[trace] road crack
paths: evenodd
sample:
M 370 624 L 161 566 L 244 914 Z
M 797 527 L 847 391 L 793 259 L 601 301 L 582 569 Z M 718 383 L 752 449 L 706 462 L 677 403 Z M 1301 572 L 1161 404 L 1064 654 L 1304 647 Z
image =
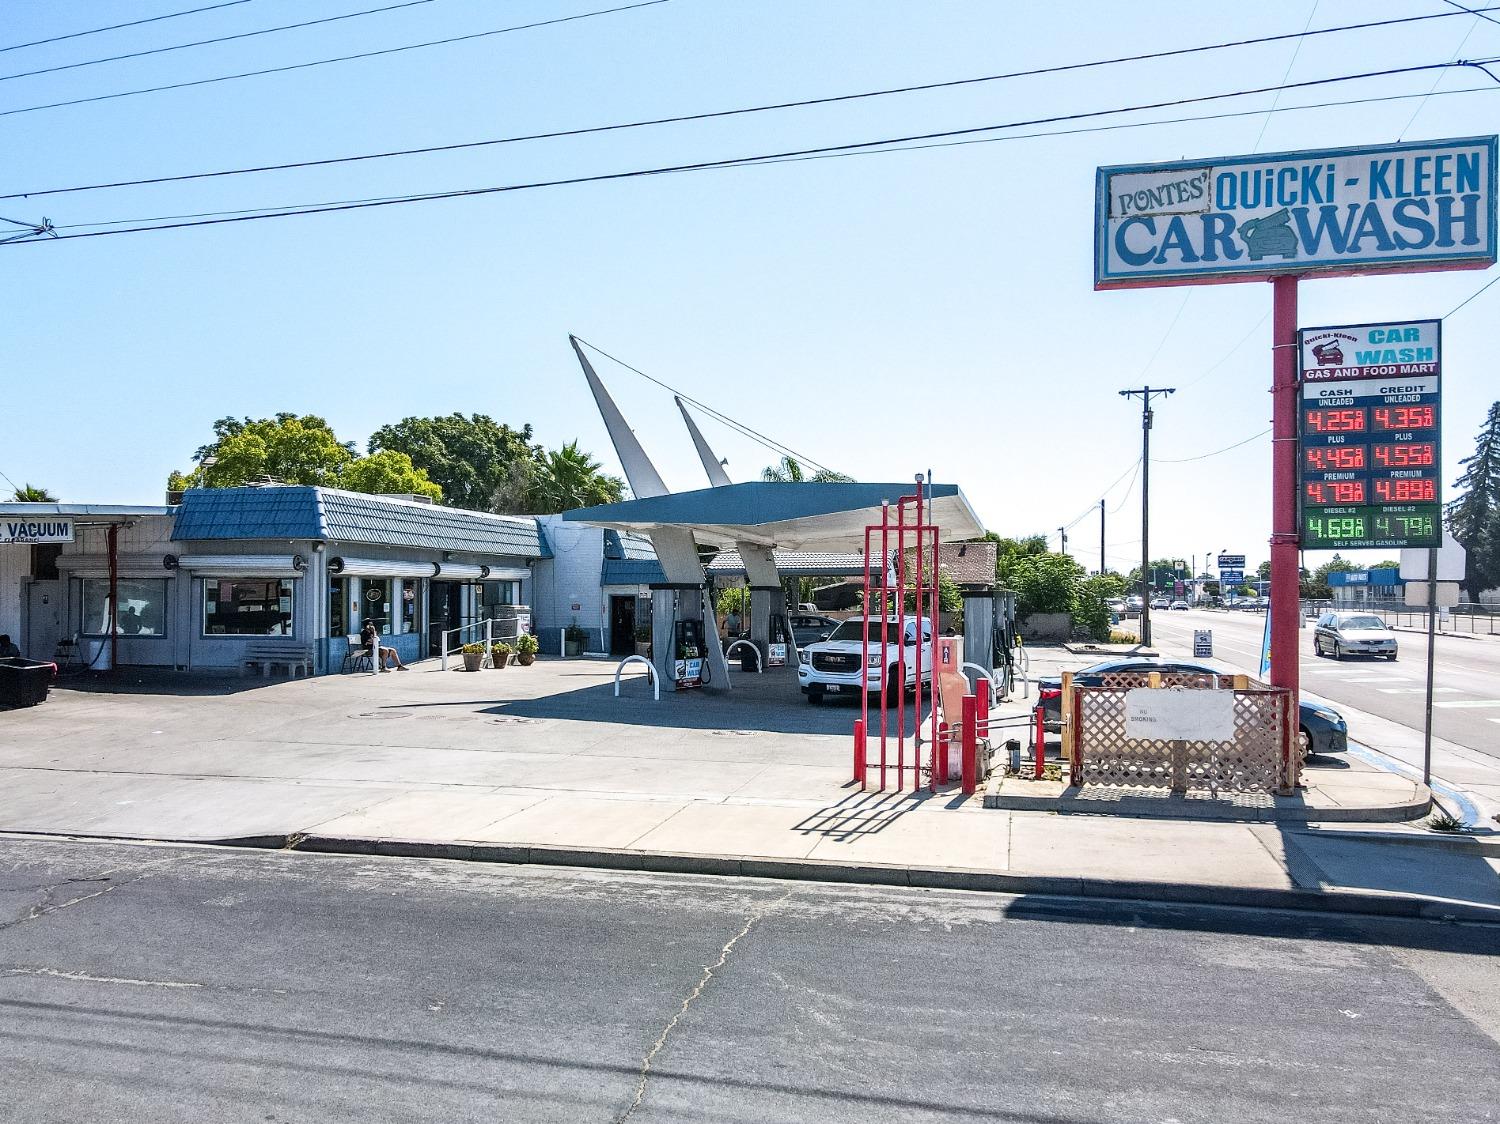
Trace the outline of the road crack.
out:
M 720 970 L 726 965 L 734 948 L 762 918 L 785 902 L 796 890 L 795 886 L 778 898 L 751 912 L 740 929 L 724 944 L 716 961 L 704 967 L 700 980 L 682 1002 L 679 1009 L 664 1027 L 643 1059 L 638 1075 L 638 1081 L 632 1102 L 616 1120 L 614 1124 L 624 1124 L 642 1104 L 651 1074 L 654 1061 L 665 1047 L 673 1031 L 686 1013 L 701 996 Z

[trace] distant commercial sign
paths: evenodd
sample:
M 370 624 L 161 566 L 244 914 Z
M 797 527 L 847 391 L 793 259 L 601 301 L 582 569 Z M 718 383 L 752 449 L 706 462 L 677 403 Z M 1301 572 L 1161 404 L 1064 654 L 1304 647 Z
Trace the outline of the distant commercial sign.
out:
M 1246 563 L 1246 556 L 1235 554 L 1220 554 L 1217 558 L 1217 565 L 1220 570 L 1229 569 L 1243 569 Z
M 1318 273 L 1328 275 L 1487 267 L 1496 263 L 1496 136 L 1099 168 L 1096 176 L 1095 283 L 1096 289 L 1265 279 L 1277 275 Z
M 38 520 L 0 520 L 0 543 L 15 544 L 35 544 L 72 543 L 75 539 L 73 522 L 69 519 L 42 519 Z
M 1428 320 L 1303 329 L 1298 334 L 1302 392 L 1299 415 L 1298 480 L 1301 545 L 1308 550 L 1439 546 L 1442 534 L 1440 456 L 1441 382 L 1441 321 Z
M 1236 569 L 1220 570 L 1220 578 L 1221 590 L 1225 587 L 1233 586 L 1236 587 L 1240 586 L 1244 580 L 1244 574 L 1243 570 Z

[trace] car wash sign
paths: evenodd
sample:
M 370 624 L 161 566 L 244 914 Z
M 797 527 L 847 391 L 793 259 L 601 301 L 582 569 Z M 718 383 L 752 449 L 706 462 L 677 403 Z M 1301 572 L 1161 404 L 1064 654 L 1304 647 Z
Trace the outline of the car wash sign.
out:
M 0 519 L 0 544 L 39 544 L 70 543 L 74 541 L 74 525 L 71 519 L 6 519 Z
M 1496 263 L 1496 136 L 1102 168 L 1096 180 L 1095 283 L 1096 289 L 1256 280 L 1280 275 L 1378 273 L 1487 267 Z

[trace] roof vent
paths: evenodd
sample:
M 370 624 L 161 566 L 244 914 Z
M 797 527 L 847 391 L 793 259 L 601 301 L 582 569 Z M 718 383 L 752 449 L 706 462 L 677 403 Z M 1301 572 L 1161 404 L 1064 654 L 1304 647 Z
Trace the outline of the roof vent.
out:
M 407 493 L 378 493 L 379 498 L 387 498 L 407 501 L 431 505 L 435 502 L 431 496 Z

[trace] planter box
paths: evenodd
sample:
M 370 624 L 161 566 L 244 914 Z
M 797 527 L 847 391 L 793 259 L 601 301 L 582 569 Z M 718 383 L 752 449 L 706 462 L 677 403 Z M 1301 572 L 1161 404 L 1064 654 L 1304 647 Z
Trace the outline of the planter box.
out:
M 564 656 L 570 658 L 577 657 L 582 653 L 582 641 L 564 640 Z
M 482 668 L 483 653 L 462 653 L 464 670 L 470 672 L 477 672 Z

